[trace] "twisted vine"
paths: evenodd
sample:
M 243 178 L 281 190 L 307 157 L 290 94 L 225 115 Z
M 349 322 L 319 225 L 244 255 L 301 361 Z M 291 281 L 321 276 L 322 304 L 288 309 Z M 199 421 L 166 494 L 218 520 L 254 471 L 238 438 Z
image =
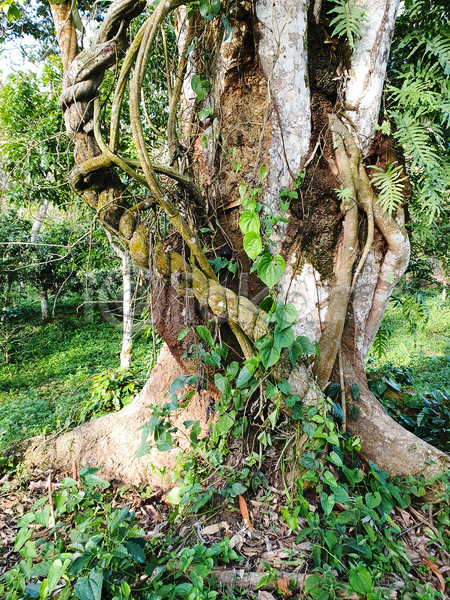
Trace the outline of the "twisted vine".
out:
M 166 252 L 162 243 L 158 241 L 153 250 L 153 271 L 158 278 L 166 284 L 171 283 L 181 296 L 191 292 L 199 303 L 210 308 L 214 315 L 240 327 L 248 338 L 256 340 L 267 334 L 269 330 L 265 322 L 267 313 L 257 307 L 249 300 L 224 287 L 214 278 L 207 277 L 204 272 L 194 265 L 188 263 L 177 253 L 173 251 Z

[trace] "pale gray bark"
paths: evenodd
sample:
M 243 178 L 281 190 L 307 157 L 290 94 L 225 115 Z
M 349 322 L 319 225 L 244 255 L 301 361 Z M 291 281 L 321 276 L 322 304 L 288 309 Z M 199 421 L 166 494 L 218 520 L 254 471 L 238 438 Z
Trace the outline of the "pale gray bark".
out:
M 123 333 L 120 357 L 120 366 L 125 369 L 130 367 L 132 352 L 132 330 L 134 311 L 133 312 L 132 295 L 131 273 L 130 264 L 130 254 L 128 250 L 120 248 L 113 240 L 111 235 L 107 232 L 107 236 L 111 246 L 117 255 L 122 261 L 122 276 L 123 296 L 122 303 L 123 325 Z
M 39 207 L 38 211 L 36 215 L 32 226 L 30 240 L 33 244 L 37 243 L 39 233 L 44 219 L 47 213 L 49 205 L 49 201 L 45 200 Z
M 49 304 L 48 297 L 48 292 L 46 288 L 42 285 L 39 285 L 39 291 L 38 289 L 41 308 L 41 316 L 42 320 L 46 320 L 50 318 Z
M 122 347 L 120 356 L 121 368 L 129 368 L 131 363 L 132 344 L 133 346 L 132 337 L 133 311 L 132 300 L 131 272 L 130 269 L 130 256 L 128 251 L 124 251 L 122 258 L 123 292 L 123 332 Z
M 49 201 L 46 199 L 39 207 L 32 226 L 30 238 L 31 243 L 36 244 L 38 240 L 39 233 L 48 210 L 49 205 Z M 49 319 L 50 315 L 47 289 L 40 283 L 38 290 L 41 308 L 41 317 L 43 321 Z

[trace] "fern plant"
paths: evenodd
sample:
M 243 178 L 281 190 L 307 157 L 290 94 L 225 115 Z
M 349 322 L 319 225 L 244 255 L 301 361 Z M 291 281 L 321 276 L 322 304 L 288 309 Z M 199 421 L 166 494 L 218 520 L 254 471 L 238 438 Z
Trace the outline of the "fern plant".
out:
M 389 217 L 400 207 L 403 201 L 403 193 L 404 185 L 402 182 L 406 179 L 403 175 L 402 168 L 397 162 L 391 163 L 388 162 L 384 169 L 374 166 L 370 167 L 376 171 L 371 177 L 371 181 L 379 190 L 378 201 L 384 211 L 388 213 Z
M 346 36 L 352 49 L 354 49 L 354 38 L 359 38 L 361 23 L 369 21 L 365 15 L 365 7 L 356 4 L 354 0 L 337 0 L 337 6 L 333 7 L 327 14 L 337 14 L 331 22 L 329 26 L 335 26 L 331 36 L 343 37 Z
M 434 37 L 426 40 L 426 52 L 437 57 L 443 69 L 446 76 L 450 75 L 450 40 L 441 34 L 438 34 Z
M 450 207 L 448 200 L 450 189 L 450 146 L 448 142 L 450 135 L 450 16 L 448 9 L 448 0 L 404 0 L 402 12 L 397 19 L 388 78 L 386 105 L 388 115 L 394 125 L 393 134 L 398 145 L 402 147 L 413 192 L 409 208 L 413 237 L 426 247 L 432 247 L 437 239 L 442 238 L 441 221 L 449 219 Z M 441 259 L 448 255 L 449 242 L 442 245 Z
M 382 358 L 386 354 L 389 347 L 389 342 L 394 330 L 392 323 L 388 319 L 383 319 L 381 323 L 378 331 L 374 338 L 371 348 L 373 352 L 377 355 L 378 359 Z
M 419 291 L 412 292 L 407 292 L 398 297 L 393 297 L 392 303 L 401 307 L 403 319 L 407 322 L 409 331 L 416 341 L 417 332 L 423 332 L 426 324 L 431 318 L 431 314 L 425 298 L 423 296 Z
M 341 188 L 337 188 L 334 190 L 336 193 L 339 199 L 343 202 L 354 200 L 354 192 L 352 189 L 341 186 Z

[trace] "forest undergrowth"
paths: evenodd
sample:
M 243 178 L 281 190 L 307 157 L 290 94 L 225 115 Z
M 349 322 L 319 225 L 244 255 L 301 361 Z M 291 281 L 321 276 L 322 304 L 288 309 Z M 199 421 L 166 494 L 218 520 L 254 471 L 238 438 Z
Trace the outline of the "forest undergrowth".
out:
M 126 373 L 120 370 L 120 346 L 123 332 L 105 322 L 98 308 L 92 311 L 92 322 L 86 322 L 84 307 L 80 298 L 72 297 L 59 304 L 55 318 L 48 323 L 42 324 L 38 304 L 25 303 L 9 311 L 4 315 L 0 325 L 0 451 L 23 439 L 42 434 L 52 434 L 63 429 L 71 428 L 97 414 L 118 409 L 130 401 L 144 385 L 153 363 L 153 342 L 144 329 L 137 332 L 133 340 L 133 367 Z
M 360 439 L 340 432 L 338 387 L 329 386 L 327 398 L 317 407 L 298 410 L 291 420 L 271 412 L 262 428 L 235 431 L 226 412 L 214 425 L 210 436 L 201 439 L 195 424 L 189 424 L 192 449 L 180 464 L 179 477 L 169 495 L 148 487 L 128 488 L 100 480 L 94 468 L 75 469 L 69 474 L 37 469 L 30 473 L 3 453 L 0 495 L 0 534 L 4 548 L 0 566 L 0 594 L 7 600 L 56 597 L 62 600 L 161 600 L 165 599 L 212 600 L 217 598 L 263 600 L 279 598 L 436 600 L 449 597 L 450 573 L 450 470 L 427 483 L 423 477 L 392 480 L 373 463 L 366 464 L 359 456 Z M 20 343 L 1 370 L 0 424 L 5 446 L 31 434 L 50 433 L 126 403 L 145 381 L 151 364 L 151 341 L 143 335 L 136 337 L 131 378 L 117 370 L 120 333 L 94 317 L 94 324 L 84 324 L 69 302 L 53 322 L 42 326 L 28 309 L 9 322 L 12 329 L 19 325 Z M 449 307 L 436 292 L 427 293 L 428 317 L 420 329 L 413 331 L 395 305 L 388 309 L 384 353 L 373 352 L 369 370 L 370 386 L 390 414 L 410 430 L 447 452 L 450 427 L 449 374 Z M 166 416 L 187 398 L 177 396 L 185 380 L 172 384 L 170 404 L 152 416 L 148 432 L 158 446 L 170 445 L 171 428 Z M 237 377 L 234 391 L 225 384 L 237 375 L 229 370 L 218 383 L 236 404 L 244 384 Z M 284 379 L 271 394 L 284 394 L 289 406 L 290 394 Z

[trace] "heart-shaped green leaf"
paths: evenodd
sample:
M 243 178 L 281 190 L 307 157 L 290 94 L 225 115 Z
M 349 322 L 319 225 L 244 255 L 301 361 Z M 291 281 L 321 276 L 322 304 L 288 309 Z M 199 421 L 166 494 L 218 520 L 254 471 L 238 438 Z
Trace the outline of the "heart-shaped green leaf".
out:
M 270 253 L 266 253 L 260 259 L 257 270 L 260 278 L 267 286 L 271 288 L 279 282 L 284 273 L 286 267 L 284 259 L 280 255 L 276 254 L 273 257 Z

